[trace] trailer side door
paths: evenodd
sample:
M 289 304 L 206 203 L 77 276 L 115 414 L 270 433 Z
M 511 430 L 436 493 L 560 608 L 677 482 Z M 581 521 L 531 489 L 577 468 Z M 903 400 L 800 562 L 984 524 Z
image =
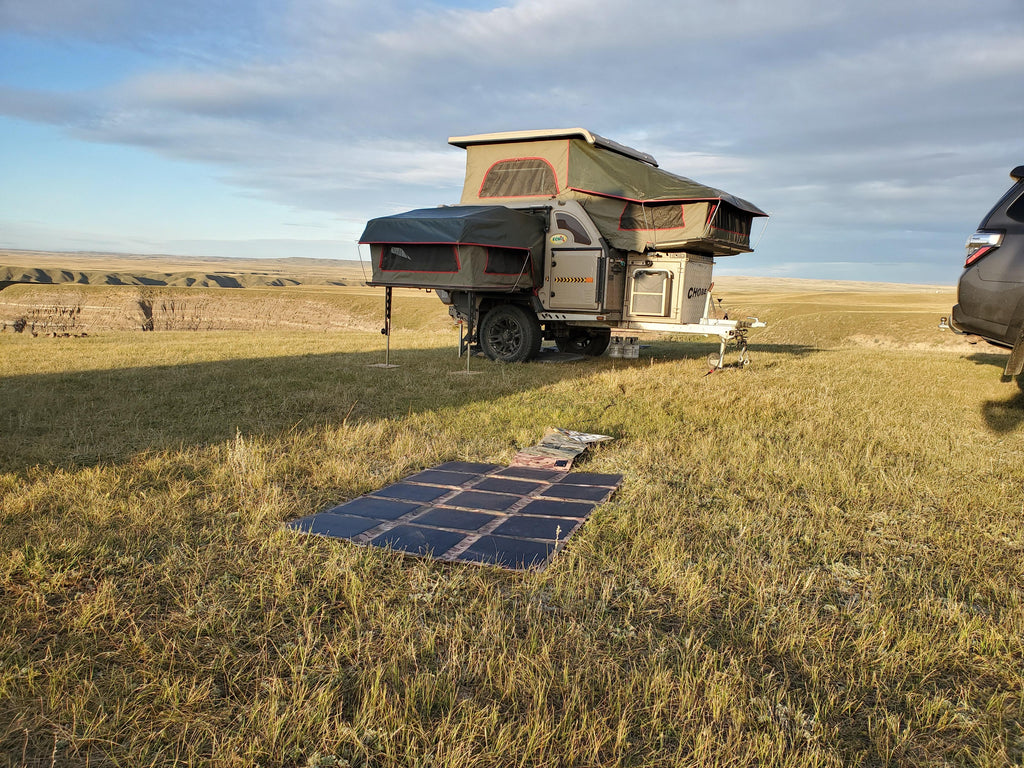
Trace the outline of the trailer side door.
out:
M 601 242 L 599 233 L 582 211 L 556 209 L 551 212 L 551 225 L 546 252 L 545 286 L 546 296 L 541 298 L 548 309 L 602 312 L 607 268 L 607 256 Z

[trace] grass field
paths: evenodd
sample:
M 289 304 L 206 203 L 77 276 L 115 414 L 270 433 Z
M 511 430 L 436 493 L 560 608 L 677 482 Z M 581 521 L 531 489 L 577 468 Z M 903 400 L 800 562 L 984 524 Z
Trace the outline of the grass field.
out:
M 378 298 L 353 288 L 324 289 L 317 299 L 350 319 L 347 329 L 253 325 L 254 330 L 100 331 L 78 339 L 0 333 L 0 753 L 9 765 L 44 766 L 1004 766 L 1024 761 L 1024 397 L 1016 385 L 999 382 L 1005 355 L 934 330 L 953 300 L 952 290 L 722 280 L 732 316 L 758 314 L 771 325 L 752 336 L 751 367 L 706 374 L 711 343 L 651 336 L 639 359 L 503 366 L 474 358 L 470 377 L 454 353 L 455 334 L 437 298 L 411 292 L 396 299 L 393 370 L 366 367 L 383 358 Z M 582 469 L 625 474 L 623 485 L 543 572 L 526 574 L 427 561 L 291 533 L 282 524 L 448 459 L 506 462 L 550 425 L 614 435 L 590 453 Z M 308 302 L 299 289 L 280 289 L 273 301 Z M 256 294 L 240 291 L 240 316 Z

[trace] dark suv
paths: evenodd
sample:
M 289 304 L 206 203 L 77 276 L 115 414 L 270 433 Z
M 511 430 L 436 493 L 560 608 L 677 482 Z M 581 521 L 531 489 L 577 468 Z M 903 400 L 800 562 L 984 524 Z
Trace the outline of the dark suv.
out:
M 957 302 L 952 309 L 950 324 L 955 331 L 978 336 L 995 345 L 1013 350 L 1004 372 L 1007 376 L 1019 375 L 1024 367 L 1024 256 L 1024 166 L 1018 166 L 1010 174 L 1015 183 L 980 223 L 978 230 L 968 239 L 965 269 L 959 280 Z

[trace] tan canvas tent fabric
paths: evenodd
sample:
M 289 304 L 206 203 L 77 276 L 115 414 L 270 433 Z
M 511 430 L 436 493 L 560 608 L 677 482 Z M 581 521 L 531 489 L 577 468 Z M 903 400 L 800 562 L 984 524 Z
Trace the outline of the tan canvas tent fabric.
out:
M 578 128 L 559 131 L 535 131 L 449 138 L 449 143 L 467 149 L 467 167 L 461 204 L 498 204 L 531 200 L 578 199 L 611 245 L 628 251 L 663 250 L 683 250 L 722 255 L 751 251 L 749 241 L 752 218 L 768 215 L 754 204 L 730 194 L 658 168 L 654 158 Z

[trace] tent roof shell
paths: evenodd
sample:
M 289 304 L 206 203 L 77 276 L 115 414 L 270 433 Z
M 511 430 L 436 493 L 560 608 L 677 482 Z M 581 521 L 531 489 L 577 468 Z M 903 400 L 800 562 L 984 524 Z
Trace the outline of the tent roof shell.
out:
M 360 243 L 451 244 L 468 244 L 484 246 L 526 249 L 543 253 L 543 221 L 529 213 L 498 205 L 466 205 L 414 210 L 370 220 L 359 239 Z
M 522 131 L 501 132 L 448 138 L 448 144 L 466 149 L 470 146 L 488 144 L 503 144 L 554 139 L 575 138 L 583 139 L 592 146 L 597 146 L 648 164 L 658 168 L 658 163 L 652 155 L 637 150 L 601 136 L 586 129 L 577 127 L 565 129 L 545 129 Z

